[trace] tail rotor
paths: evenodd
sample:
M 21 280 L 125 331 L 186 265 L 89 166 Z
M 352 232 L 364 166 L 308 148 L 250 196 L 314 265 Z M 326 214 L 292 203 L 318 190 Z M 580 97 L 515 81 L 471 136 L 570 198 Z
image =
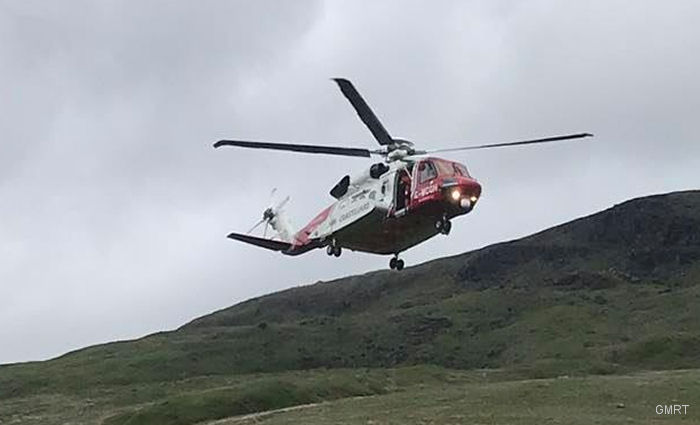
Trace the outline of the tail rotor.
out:
M 286 240 L 289 238 L 289 232 L 286 227 L 288 227 L 280 217 L 284 207 L 290 199 L 289 195 L 282 200 L 283 201 L 276 202 L 275 195 L 278 188 L 273 188 L 270 194 L 271 201 L 269 206 L 264 211 L 261 219 L 251 227 L 247 234 L 251 233 L 261 225 L 264 223 L 263 237 L 266 238 L 268 227 L 272 227 L 277 232 L 279 236 Z

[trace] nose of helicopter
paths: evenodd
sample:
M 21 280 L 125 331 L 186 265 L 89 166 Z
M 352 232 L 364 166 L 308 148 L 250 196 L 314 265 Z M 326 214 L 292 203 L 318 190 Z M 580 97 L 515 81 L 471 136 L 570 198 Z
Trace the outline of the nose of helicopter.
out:
M 446 196 L 449 201 L 457 205 L 468 212 L 470 210 L 474 207 L 481 195 L 482 189 L 480 184 L 476 180 L 470 179 L 462 179 L 454 184 L 450 185 L 446 192 Z

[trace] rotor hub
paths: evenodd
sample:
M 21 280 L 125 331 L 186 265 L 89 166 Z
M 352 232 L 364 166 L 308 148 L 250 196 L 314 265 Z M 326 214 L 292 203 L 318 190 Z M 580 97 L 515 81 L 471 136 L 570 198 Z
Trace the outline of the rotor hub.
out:
M 411 155 L 415 152 L 414 143 L 405 139 L 398 138 L 394 138 L 392 146 L 390 144 L 389 153 L 393 150 L 403 150 L 407 152 L 407 154 Z

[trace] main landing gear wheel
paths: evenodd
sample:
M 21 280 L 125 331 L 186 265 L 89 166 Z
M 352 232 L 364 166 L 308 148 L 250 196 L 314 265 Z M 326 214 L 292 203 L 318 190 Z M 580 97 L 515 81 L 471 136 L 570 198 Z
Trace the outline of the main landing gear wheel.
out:
M 403 260 L 396 257 L 393 257 L 390 261 L 389 263 L 390 269 L 400 271 L 404 268 L 404 262 Z
M 327 255 L 332 256 L 338 257 L 341 255 L 342 251 L 341 247 L 339 246 L 328 245 L 326 251 L 327 251 Z
M 443 218 L 443 219 L 438 220 L 435 224 L 436 229 L 441 233 L 448 236 L 451 230 L 451 221 Z

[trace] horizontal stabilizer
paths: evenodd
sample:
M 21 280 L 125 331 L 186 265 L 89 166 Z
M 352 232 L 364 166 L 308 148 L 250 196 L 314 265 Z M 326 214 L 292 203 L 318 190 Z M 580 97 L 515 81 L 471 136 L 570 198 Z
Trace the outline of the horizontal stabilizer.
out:
M 229 238 L 247 243 L 268 249 L 276 251 L 285 251 L 289 250 L 292 246 L 290 243 L 282 241 L 275 240 L 256 237 L 248 235 L 235 233 L 228 234 L 228 238 Z

